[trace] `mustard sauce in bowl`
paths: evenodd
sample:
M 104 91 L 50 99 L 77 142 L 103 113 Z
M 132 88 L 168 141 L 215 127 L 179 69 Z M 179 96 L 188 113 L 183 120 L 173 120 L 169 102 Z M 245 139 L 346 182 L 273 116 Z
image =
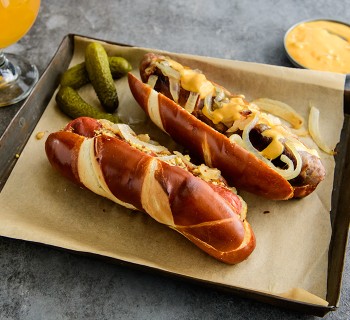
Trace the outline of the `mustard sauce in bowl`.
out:
M 315 70 L 328 71 L 345 74 L 350 74 L 350 26 L 344 23 L 331 20 L 314 20 L 300 23 L 292 27 L 286 34 L 284 41 L 284 46 L 289 57 L 294 64 L 300 67 Z

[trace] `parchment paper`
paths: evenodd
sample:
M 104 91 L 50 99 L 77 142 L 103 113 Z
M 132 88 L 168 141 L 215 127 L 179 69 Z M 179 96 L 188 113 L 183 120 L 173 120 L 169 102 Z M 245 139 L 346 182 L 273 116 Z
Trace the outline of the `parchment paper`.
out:
M 126 209 L 90 192 L 74 185 L 52 169 L 45 156 L 44 145 L 48 133 L 61 129 L 70 119 L 59 111 L 54 99 L 55 93 L 46 110 L 34 131 L 0 195 L 0 235 L 42 243 L 64 248 L 111 257 L 215 283 L 248 289 L 320 304 L 326 304 L 328 249 L 331 235 L 330 216 L 334 163 L 333 157 L 319 151 L 327 172 L 326 177 L 314 193 L 304 199 L 283 202 L 269 201 L 240 191 L 248 205 L 248 219 L 254 230 L 257 240 L 257 247 L 249 259 L 235 266 L 227 265 L 217 261 L 200 250 L 178 233 L 154 221 L 144 214 Z M 339 139 L 343 121 L 343 94 L 344 76 L 330 73 L 324 73 L 258 64 L 185 55 L 171 54 L 175 58 L 193 68 L 199 68 L 212 80 L 223 85 L 231 91 L 244 94 L 248 100 L 263 97 L 280 100 L 289 104 L 307 119 L 310 102 L 321 110 L 321 130 L 328 144 L 335 146 Z M 176 146 L 172 140 L 148 121 L 143 112 L 134 100 L 129 90 L 126 77 L 116 81 L 120 102 L 119 113 L 123 121 L 130 123 L 137 132 L 149 132 L 151 137 L 174 150 Z M 133 73 L 138 76 L 138 63 L 145 52 L 154 50 L 105 45 L 108 54 L 123 56 L 133 64 Z M 87 39 L 77 37 L 74 55 L 70 65 L 83 61 Z M 89 84 L 81 90 L 82 96 L 92 103 L 97 103 L 96 97 Z M 44 138 L 39 140 L 34 136 L 39 132 L 45 132 Z M 301 138 L 310 146 L 316 148 L 315 144 L 307 138 Z

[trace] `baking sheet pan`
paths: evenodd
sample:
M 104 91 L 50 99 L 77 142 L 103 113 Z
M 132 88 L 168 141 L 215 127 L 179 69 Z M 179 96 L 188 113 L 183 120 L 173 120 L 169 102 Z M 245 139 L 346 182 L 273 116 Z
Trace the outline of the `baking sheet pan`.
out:
M 338 148 L 339 152 L 336 161 L 336 171 L 335 175 L 331 217 L 332 225 L 332 237 L 329 254 L 329 273 L 327 291 L 327 300 L 331 304 L 326 307 L 303 303 L 241 288 L 235 288 L 199 281 L 197 279 L 185 278 L 197 282 L 237 294 L 273 304 L 317 315 L 323 315 L 337 307 L 339 300 L 342 273 L 348 233 L 349 219 L 349 191 L 346 187 L 346 180 L 350 178 L 349 164 L 349 141 L 350 135 L 349 116 L 346 115 L 341 141 Z M 0 140 L 0 150 L 1 154 L 0 165 L 0 189 L 4 186 L 5 182 L 16 162 L 16 154 L 20 154 L 36 124 L 40 118 L 52 95 L 58 84 L 60 74 L 65 71 L 71 59 L 74 48 L 74 35 L 67 35 L 63 40 L 54 57 L 47 68 L 33 92 L 14 118 Z M 150 268 L 146 268 L 159 272 L 159 270 Z M 172 274 L 165 272 L 161 272 L 167 274 Z

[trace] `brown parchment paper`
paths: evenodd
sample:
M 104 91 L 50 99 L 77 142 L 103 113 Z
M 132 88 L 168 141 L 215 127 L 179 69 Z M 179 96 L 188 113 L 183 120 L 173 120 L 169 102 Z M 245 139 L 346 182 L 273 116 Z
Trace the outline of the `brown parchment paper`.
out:
M 334 158 L 320 151 L 320 155 L 327 171 L 327 176 L 314 193 L 304 199 L 283 202 L 269 201 L 240 191 L 248 205 L 248 220 L 255 231 L 258 246 L 249 259 L 235 266 L 226 265 L 215 260 L 198 249 L 184 237 L 165 226 L 159 224 L 144 214 L 126 209 L 86 190 L 81 189 L 65 179 L 52 169 L 45 156 L 44 145 L 48 133 L 61 129 L 70 119 L 59 111 L 54 99 L 54 95 L 28 142 L 0 195 L 0 235 L 13 238 L 23 239 L 78 251 L 92 253 L 119 259 L 219 284 L 244 288 L 319 304 L 326 304 L 328 250 L 331 233 L 330 219 L 331 197 L 334 169 Z M 210 79 L 223 85 L 231 91 L 244 94 L 248 100 L 264 97 L 280 100 L 289 104 L 307 119 L 310 102 L 321 111 L 320 125 L 326 142 L 334 147 L 339 140 L 343 121 L 343 94 L 344 76 L 330 73 L 323 73 L 258 64 L 185 55 L 171 54 L 175 58 L 191 67 L 202 69 Z M 155 139 L 172 149 L 177 147 L 171 139 L 150 123 L 134 100 L 129 90 L 126 77 L 116 81 L 120 102 L 119 113 L 123 121 L 130 124 L 138 133 L 147 132 Z M 142 56 L 149 49 L 123 47 L 104 44 L 109 55 L 118 55 L 126 58 L 133 64 L 133 72 L 138 76 L 138 64 Z M 74 55 L 70 65 L 83 61 L 85 48 L 89 39 L 76 37 Z M 89 85 L 81 89 L 82 96 L 92 103 L 97 103 L 97 97 Z M 316 148 L 315 144 L 308 138 L 301 138 L 310 146 Z M 44 138 L 39 140 L 34 136 L 39 132 L 45 132 Z

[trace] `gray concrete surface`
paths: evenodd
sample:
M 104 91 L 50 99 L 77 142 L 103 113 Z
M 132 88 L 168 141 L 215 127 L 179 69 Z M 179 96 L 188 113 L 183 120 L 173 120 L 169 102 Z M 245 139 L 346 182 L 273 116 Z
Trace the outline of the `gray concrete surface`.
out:
M 118 42 L 179 52 L 278 65 L 291 66 L 285 55 L 282 42 L 285 31 L 293 24 L 304 19 L 323 17 L 349 21 L 350 15 L 350 1 L 303 0 L 287 1 L 278 0 L 204 1 L 175 0 L 171 1 L 81 0 L 42 1 L 40 14 L 34 26 L 28 34 L 16 44 L 8 48 L 9 52 L 21 53 L 36 64 L 41 74 L 54 54 L 63 37 L 68 33 L 76 33 Z M 169 319 L 312 319 L 315 318 L 180 281 L 77 255 L 17 240 L 0 238 L 0 319 Z M 325 319 L 350 319 L 350 252 L 348 248 L 343 280 L 341 302 L 338 310 L 327 315 Z M 11 107 L 0 108 L 0 136 L 20 107 L 20 103 Z

